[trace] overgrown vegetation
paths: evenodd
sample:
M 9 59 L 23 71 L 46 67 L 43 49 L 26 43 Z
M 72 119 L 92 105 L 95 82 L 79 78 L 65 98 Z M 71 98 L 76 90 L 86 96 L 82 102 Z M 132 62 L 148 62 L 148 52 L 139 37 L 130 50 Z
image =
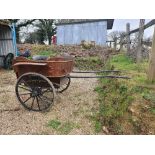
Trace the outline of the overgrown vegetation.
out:
M 57 51 L 54 51 L 52 46 L 44 45 L 34 45 L 30 47 L 32 48 L 31 49 L 32 55 L 42 55 L 51 56 L 51 55 L 55 56 L 57 53 Z
M 75 59 L 75 67 L 76 67 L 81 70 L 100 70 L 105 65 L 103 61 L 97 56 L 93 57 L 80 57 Z
M 47 56 L 49 57 L 53 57 L 56 56 L 56 53 L 52 51 L 41 51 L 36 54 L 40 55 Z
M 147 62 L 144 62 L 140 64 L 135 64 L 131 59 L 121 54 L 112 57 L 106 65 L 104 69 L 111 69 L 111 68 L 122 71 L 121 75 L 126 75 L 131 77 L 131 80 L 117 79 L 100 79 L 100 85 L 95 90 L 99 95 L 99 100 L 100 104 L 99 109 L 95 114 L 93 119 L 95 124 L 95 131 L 99 133 L 104 132 L 106 128 L 106 134 L 155 134 L 155 125 L 154 121 L 155 117 L 155 106 L 154 89 L 150 89 L 149 84 L 147 80 L 146 74 Z

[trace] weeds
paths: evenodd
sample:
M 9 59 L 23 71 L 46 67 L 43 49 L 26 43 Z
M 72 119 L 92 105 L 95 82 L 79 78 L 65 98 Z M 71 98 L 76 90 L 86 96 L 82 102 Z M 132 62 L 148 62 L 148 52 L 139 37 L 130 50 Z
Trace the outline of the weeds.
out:
M 102 123 L 99 121 L 95 121 L 95 132 L 98 133 L 102 130 Z
M 36 53 L 38 54 L 36 55 L 40 55 L 49 56 L 50 57 L 51 56 L 52 57 L 56 56 L 56 53 L 52 51 L 41 51 Z
M 143 93 L 142 94 L 143 98 L 153 103 L 155 103 L 155 98 L 154 94 L 153 94 L 149 92 L 145 92 Z
M 147 120 L 154 116 L 149 114 L 150 112 L 155 115 L 155 105 L 154 107 L 155 100 L 154 93 L 151 89 L 140 86 L 149 84 L 148 83 L 146 74 L 147 62 L 145 61 L 138 65 L 131 59 L 121 54 L 112 57 L 107 63 L 103 69 L 114 69 L 122 71 L 121 75 L 126 75 L 133 78 L 131 80 L 115 79 L 102 79 L 98 82 L 100 82 L 100 86 L 96 87 L 95 91 L 98 93 L 99 97 L 100 106 L 98 111 L 94 114 L 93 118 L 95 130 L 96 134 L 102 131 L 102 127 L 105 125 L 111 134 L 120 134 L 131 133 L 135 134 L 146 133 L 148 132 L 147 123 L 145 120 Z M 135 104 L 140 105 L 137 110 L 135 108 L 133 112 L 129 112 L 129 107 Z M 149 105 L 148 111 L 145 107 L 145 100 L 149 101 Z M 132 115 L 137 117 L 137 121 L 131 121 Z M 136 115 L 134 111 L 139 110 L 140 114 Z M 145 113 L 142 112 L 142 108 L 145 108 Z
M 151 113 L 155 115 L 155 107 L 151 107 L 150 110 Z
M 50 127 L 57 131 L 59 134 L 65 134 L 65 135 L 70 133 L 74 128 L 79 128 L 80 126 L 74 123 L 69 121 L 65 122 L 61 122 L 58 120 L 50 120 L 48 124 L 48 127 Z
M 104 63 L 99 57 L 86 57 L 84 58 L 76 58 L 75 61 L 75 67 L 76 67 L 81 70 L 100 70 L 102 67 L 103 69 Z
M 50 122 L 49 120 L 48 126 L 53 128 L 54 129 L 58 129 L 61 124 L 61 122 L 57 120 L 51 120 Z
M 59 128 L 59 132 L 62 134 L 69 134 L 74 127 L 75 127 L 74 123 L 70 122 L 66 122 Z

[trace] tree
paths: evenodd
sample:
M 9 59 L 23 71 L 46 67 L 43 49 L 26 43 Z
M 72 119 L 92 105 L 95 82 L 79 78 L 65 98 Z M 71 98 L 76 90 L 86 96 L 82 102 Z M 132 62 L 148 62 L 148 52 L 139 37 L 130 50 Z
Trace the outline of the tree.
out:
M 150 54 L 149 63 L 148 75 L 148 79 L 152 82 L 155 81 L 155 26 L 154 29 L 154 33 L 152 43 L 152 50 Z
M 109 34 L 109 39 L 114 42 L 114 49 L 116 50 L 117 45 L 121 46 L 120 47 L 119 51 L 120 51 L 125 43 L 125 34 L 124 36 L 125 32 L 121 31 L 114 31 Z
M 24 42 L 27 43 L 33 44 L 37 43 L 40 44 L 44 44 L 45 36 L 44 38 L 44 33 L 42 31 L 38 30 L 37 31 L 30 33 L 27 34 Z
M 21 28 L 24 27 L 25 27 L 33 23 L 36 19 L 30 19 L 32 20 L 28 19 L 23 20 L 25 19 L 8 19 L 10 22 L 15 24 L 16 35 L 16 39 L 17 43 L 20 43 L 19 33 Z
M 144 36 L 143 40 L 143 44 L 149 47 L 153 46 L 152 45 L 152 37 L 146 37 Z
M 56 30 L 55 21 L 54 19 L 39 19 L 39 23 L 35 26 L 38 28 L 38 34 L 39 32 L 41 36 L 42 34 L 42 38 L 46 38 L 48 40 L 48 44 L 51 45 L 51 39 L 54 34 L 56 34 Z
M 120 41 L 119 39 L 120 48 L 119 51 L 121 51 L 123 47 L 123 46 L 126 42 L 125 32 L 121 31 L 123 32 L 119 32 Z
M 114 49 L 116 50 L 118 38 L 119 36 L 119 31 L 114 31 L 110 33 L 109 36 L 110 40 L 114 42 Z

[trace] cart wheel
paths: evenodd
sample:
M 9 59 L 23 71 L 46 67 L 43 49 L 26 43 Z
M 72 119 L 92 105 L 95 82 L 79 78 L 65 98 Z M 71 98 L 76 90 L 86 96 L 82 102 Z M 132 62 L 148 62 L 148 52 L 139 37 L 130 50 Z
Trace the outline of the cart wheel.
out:
M 66 90 L 67 90 L 70 85 L 71 80 L 70 77 L 66 77 L 65 80 L 65 82 L 57 88 L 56 87 L 56 91 L 59 93 L 61 93 Z
M 12 53 L 9 53 L 4 59 L 4 68 L 7 69 L 12 69 L 12 63 L 14 56 Z
M 53 85 L 50 80 L 46 77 L 40 74 L 36 73 L 26 73 L 24 74 L 18 78 L 15 89 L 16 93 L 16 95 L 19 101 L 26 109 L 34 111 L 42 111 L 46 110 L 53 104 L 54 100 L 55 93 L 55 89 L 53 86 Z

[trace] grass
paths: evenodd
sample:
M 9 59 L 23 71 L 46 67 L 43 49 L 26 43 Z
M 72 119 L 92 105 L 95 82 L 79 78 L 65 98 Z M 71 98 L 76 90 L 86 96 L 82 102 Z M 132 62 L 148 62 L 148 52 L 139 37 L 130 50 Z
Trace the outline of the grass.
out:
M 45 51 L 53 51 L 54 49 L 52 45 L 51 46 L 47 45 L 34 45 L 32 46 L 31 47 L 33 52 L 38 53 L 36 52 Z
M 51 51 L 39 51 L 41 52 L 37 52 L 37 55 L 50 56 L 55 56 L 57 54 L 55 52 Z
M 102 127 L 102 123 L 99 121 L 95 121 L 95 132 L 98 133 L 101 131 Z
M 112 57 L 107 63 L 103 69 L 109 69 L 120 70 L 122 71 L 121 75 L 125 75 L 131 77 L 131 80 L 117 79 L 100 79 L 100 85 L 94 90 L 98 93 L 100 105 L 98 110 L 94 114 L 94 119 L 93 117 L 94 122 L 95 132 L 98 133 L 102 131 L 102 126 L 106 126 L 111 134 L 141 134 L 149 132 L 143 128 L 142 130 L 143 126 L 149 126 L 152 121 L 148 122 L 148 119 L 153 118 L 155 119 L 155 104 L 154 90 L 143 86 L 147 86 L 149 83 L 147 78 L 146 70 L 148 66 L 147 60 L 139 64 L 134 63 L 134 61 L 123 54 L 119 54 Z M 135 114 L 138 119 L 136 122 L 131 120 L 135 117 Z M 146 101 L 149 107 L 147 110 L 145 107 L 145 105 Z M 134 112 L 129 111 L 131 106 L 134 110 Z M 143 111 L 145 108 L 145 114 Z
M 76 67 L 81 70 L 98 70 L 102 68 L 103 68 L 104 64 L 104 62 L 97 56 L 93 56 L 95 57 L 80 57 L 75 59 L 75 67 Z
M 120 54 L 122 55 L 117 55 L 112 57 L 110 61 L 110 63 L 114 66 L 116 66 L 114 67 L 120 70 L 131 70 L 132 68 L 132 70 L 136 68 L 136 64 L 134 63 L 132 59 L 129 58 L 124 56 L 125 55 Z
M 108 124 L 114 125 L 114 121 L 116 118 L 116 120 L 120 118 L 125 114 L 128 109 L 129 106 L 133 100 L 132 96 L 131 95 L 131 90 L 124 84 L 120 83 L 120 81 L 116 79 L 114 80 L 106 79 L 106 83 L 102 78 L 102 81 L 104 81 L 104 85 L 98 87 L 96 90 L 97 91 L 99 95 L 99 99 L 100 103 L 99 110 L 98 114 L 95 116 L 102 125 L 106 126 L 110 125 Z M 101 127 L 99 127 L 95 125 L 95 131 L 101 132 L 100 131 Z M 95 123 L 98 124 L 100 123 Z
M 34 55 L 38 55 L 51 56 L 52 57 L 56 55 L 57 53 L 58 55 L 58 52 L 54 50 L 53 46 L 51 45 L 52 46 L 46 45 L 32 45 L 31 47 L 32 53 L 32 57 Z
M 32 55 L 27 59 L 30 59 L 31 60 L 34 54 L 35 55 L 40 55 L 50 57 L 54 57 L 58 54 L 56 52 L 50 51 L 39 51 L 35 52 L 32 52 Z
M 116 55 L 112 57 L 110 61 L 111 65 L 115 66 L 115 68 L 117 68 L 119 70 L 134 71 L 139 71 L 137 72 L 145 71 L 145 70 L 148 65 L 148 64 L 146 60 L 139 64 L 136 64 L 132 59 L 128 57 L 123 54 L 118 54 L 120 55 Z
M 68 134 L 75 128 L 79 128 L 80 126 L 79 125 L 72 122 L 71 121 L 61 122 L 59 120 L 55 119 L 56 120 L 50 120 L 48 123 L 48 127 L 49 127 L 57 131 L 59 135 L 60 134 L 67 135 Z
M 49 120 L 48 126 L 53 128 L 54 129 L 58 129 L 61 124 L 62 123 L 58 120 L 51 120 L 50 122 Z
M 132 76 L 133 81 L 131 82 L 136 82 L 137 84 L 137 82 L 141 84 L 144 83 L 148 83 L 147 76 L 146 71 L 147 73 L 148 63 L 146 60 L 141 63 L 137 64 L 130 58 L 124 55 L 125 54 L 120 54 L 118 55 L 113 56 L 109 63 L 113 66 L 114 66 L 115 69 L 120 70 L 125 74 L 130 76 L 131 78 Z
M 72 129 L 74 129 L 75 126 L 74 123 L 70 122 L 66 122 L 59 128 L 59 132 L 62 134 L 66 134 L 65 135 L 70 133 Z
M 150 112 L 154 114 L 155 114 L 155 106 L 154 108 L 150 108 Z

